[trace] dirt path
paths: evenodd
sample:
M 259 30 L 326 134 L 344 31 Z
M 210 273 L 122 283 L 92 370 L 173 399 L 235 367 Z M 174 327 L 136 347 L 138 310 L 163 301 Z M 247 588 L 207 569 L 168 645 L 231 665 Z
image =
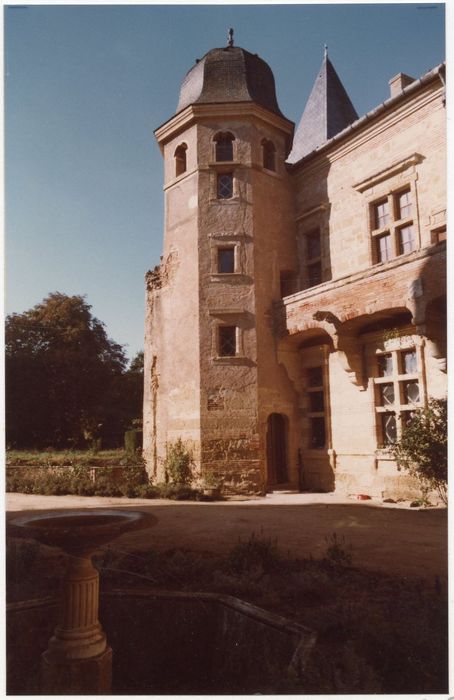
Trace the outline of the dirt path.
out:
M 420 510 L 384 504 L 378 501 L 358 502 L 332 494 L 303 494 L 270 496 L 259 499 L 213 503 L 196 503 L 138 499 L 66 496 L 39 496 L 20 494 L 7 494 L 5 507 L 9 519 L 19 512 L 114 507 L 152 512 L 158 519 L 157 525 L 151 529 L 124 535 L 112 543 L 113 549 L 140 549 L 150 547 L 160 550 L 182 548 L 205 551 L 228 551 L 240 538 L 247 538 L 253 533 L 277 539 L 278 546 L 284 551 L 300 557 L 319 556 L 327 549 L 327 539 L 335 532 L 338 537 L 345 537 L 345 545 L 351 548 L 354 565 L 406 576 L 420 576 L 432 583 L 437 575 L 442 581 L 447 579 L 447 510 L 442 508 Z

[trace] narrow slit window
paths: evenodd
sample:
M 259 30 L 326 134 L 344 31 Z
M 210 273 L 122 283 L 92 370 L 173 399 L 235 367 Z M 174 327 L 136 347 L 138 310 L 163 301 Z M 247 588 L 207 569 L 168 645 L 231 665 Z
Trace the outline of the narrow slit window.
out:
M 186 156 L 187 148 L 187 144 L 183 144 L 178 146 L 175 152 L 175 176 L 178 176 L 185 172 L 187 168 L 187 154 Z
M 276 168 L 275 163 L 275 147 L 272 141 L 265 140 L 262 142 L 263 154 L 263 167 L 274 172 Z

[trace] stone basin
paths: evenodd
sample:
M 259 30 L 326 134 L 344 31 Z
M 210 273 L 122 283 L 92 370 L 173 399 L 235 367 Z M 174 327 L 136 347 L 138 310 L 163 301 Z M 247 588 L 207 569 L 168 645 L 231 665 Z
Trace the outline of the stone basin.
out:
M 152 515 L 143 512 L 112 510 L 85 511 L 72 510 L 59 512 L 31 514 L 15 518 L 8 523 L 7 534 L 18 537 L 35 539 L 42 544 L 59 547 L 68 554 L 66 574 L 62 581 L 57 622 L 47 648 L 41 655 L 40 691 L 45 695 L 108 695 L 111 691 L 112 663 L 112 652 L 98 618 L 99 600 L 99 572 L 93 567 L 91 556 L 98 547 L 127 531 L 152 527 L 158 520 Z
M 8 534 L 18 537 L 34 539 L 43 544 L 59 547 L 69 554 L 85 555 L 93 551 L 99 546 L 116 538 L 125 532 L 150 527 L 156 524 L 157 518 L 151 514 L 131 511 L 105 510 L 88 512 L 84 510 L 75 510 L 53 513 L 31 514 L 15 518 L 8 523 Z

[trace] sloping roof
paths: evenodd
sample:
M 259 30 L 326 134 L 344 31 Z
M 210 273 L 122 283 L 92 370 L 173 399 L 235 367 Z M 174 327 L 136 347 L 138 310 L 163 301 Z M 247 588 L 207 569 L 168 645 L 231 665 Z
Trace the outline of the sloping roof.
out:
M 329 58 L 326 54 L 316 79 L 294 137 L 292 149 L 286 162 L 295 163 L 354 122 L 359 117 Z
M 229 103 L 236 102 L 254 102 L 282 117 L 276 98 L 274 77 L 269 65 L 257 55 L 235 46 L 228 46 L 224 48 L 216 48 L 209 51 L 186 75 L 181 86 L 177 113 L 191 104 Z

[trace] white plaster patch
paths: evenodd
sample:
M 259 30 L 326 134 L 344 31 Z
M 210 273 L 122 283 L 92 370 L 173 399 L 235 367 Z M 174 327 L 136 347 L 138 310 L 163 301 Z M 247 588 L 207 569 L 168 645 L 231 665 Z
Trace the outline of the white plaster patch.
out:
M 198 204 L 198 199 L 197 195 L 194 195 L 189 198 L 189 200 L 188 205 L 190 209 L 194 209 L 197 208 Z

